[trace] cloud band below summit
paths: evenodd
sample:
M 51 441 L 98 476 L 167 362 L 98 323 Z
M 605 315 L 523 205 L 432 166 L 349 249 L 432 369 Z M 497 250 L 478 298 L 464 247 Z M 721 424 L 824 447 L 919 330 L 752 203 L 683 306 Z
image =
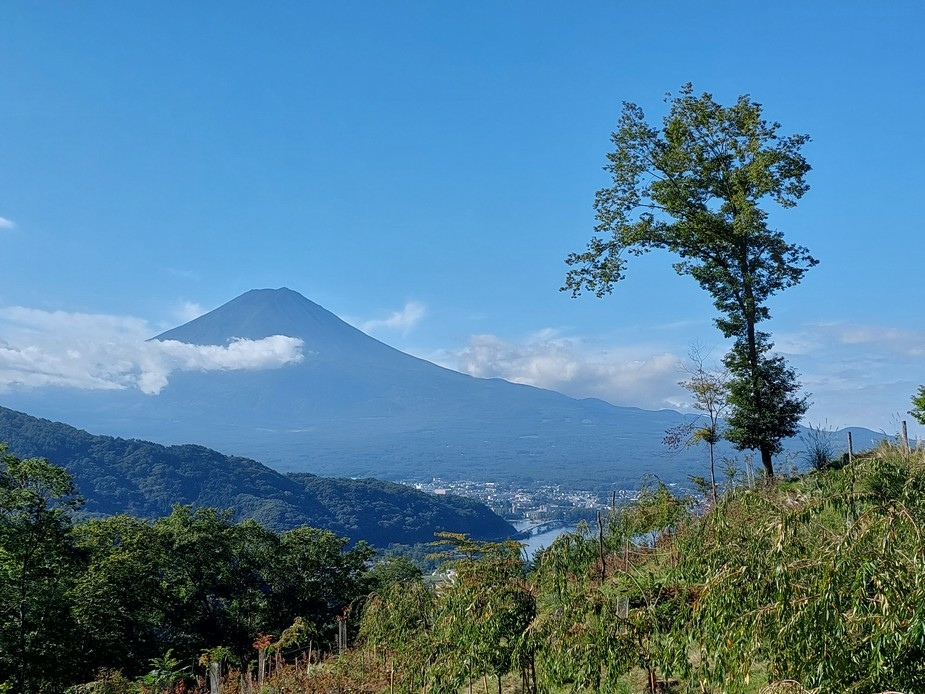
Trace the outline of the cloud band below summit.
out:
M 220 371 L 273 369 L 300 362 L 304 359 L 302 339 L 280 335 L 275 335 L 255 340 L 235 339 L 224 345 L 193 345 L 171 340 L 144 340 L 151 332 L 146 322 L 135 318 L 104 315 L 40 311 L 13 307 L 0 310 L 0 321 L 5 339 L 0 340 L 0 391 L 16 388 L 35 388 L 51 386 L 97 390 L 136 388 L 147 394 L 155 395 L 168 385 L 171 374 L 178 371 Z

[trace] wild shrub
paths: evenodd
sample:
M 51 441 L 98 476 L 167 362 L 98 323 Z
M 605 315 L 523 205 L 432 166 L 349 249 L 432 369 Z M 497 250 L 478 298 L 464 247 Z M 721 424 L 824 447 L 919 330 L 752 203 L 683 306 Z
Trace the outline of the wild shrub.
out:
M 898 448 L 885 448 L 843 469 L 805 478 L 801 488 L 740 491 L 726 496 L 715 511 L 687 530 L 681 539 L 684 575 L 699 587 L 690 625 L 690 640 L 702 654 L 694 675 L 705 684 L 743 692 L 756 662 L 766 662 L 772 680 L 794 680 L 817 692 L 879 692 L 890 689 L 925 691 L 925 558 L 921 550 L 925 519 L 925 466 L 922 455 L 908 455 Z

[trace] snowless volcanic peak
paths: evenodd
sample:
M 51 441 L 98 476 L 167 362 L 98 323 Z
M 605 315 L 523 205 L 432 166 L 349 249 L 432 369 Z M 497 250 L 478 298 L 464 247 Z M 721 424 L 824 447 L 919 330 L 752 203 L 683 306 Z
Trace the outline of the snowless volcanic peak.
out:
M 190 344 L 221 345 L 233 338 L 260 339 L 273 335 L 288 335 L 294 337 L 313 337 L 319 332 L 331 331 L 356 330 L 330 312 L 296 292 L 287 288 L 250 290 L 216 309 L 185 324 L 162 333 L 154 338 L 158 340 L 176 340 Z

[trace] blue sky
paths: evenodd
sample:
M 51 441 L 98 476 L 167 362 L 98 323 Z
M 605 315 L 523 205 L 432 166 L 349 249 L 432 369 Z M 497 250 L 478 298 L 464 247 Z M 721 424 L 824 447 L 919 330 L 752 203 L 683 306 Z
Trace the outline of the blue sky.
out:
M 594 192 L 609 182 L 602 168 L 623 100 L 639 103 L 653 122 L 664 114 L 663 95 L 689 81 L 725 104 L 748 92 L 786 132 L 809 132 L 810 191 L 795 209 L 772 212 L 771 222 L 821 260 L 800 285 L 772 299 L 769 329 L 813 396 L 807 421 L 895 431 L 925 373 L 921 215 L 925 138 L 922 133 L 925 6 L 917 2 L 659 2 L 434 2 L 35 2 L 5 2 L 0 9 L 0 359 L 0 389 L 55 383 L 86 387 L 136 387 L 151 356 L 143 340 L 253 288 L 289 286 L 392 346 L 478 376 L 498 376 L 625 405 L 685 408 L 678 365 L 694 341 L 722 356 L 711 300 L 690 278 L 675 276 L 664 253 L 632 259 L 626 280 L 605 300 L 561 294 L 567 253 L 583 249 L 592 234 Z M 240 362 L 249 368 L 277 366 L 295 357 L 272 345 L 256 345 Z M 188 358 L 178 368 L 208 368 L 211 362 Z M 225 353 L 214 368 L 227 368 L 237 357 Z

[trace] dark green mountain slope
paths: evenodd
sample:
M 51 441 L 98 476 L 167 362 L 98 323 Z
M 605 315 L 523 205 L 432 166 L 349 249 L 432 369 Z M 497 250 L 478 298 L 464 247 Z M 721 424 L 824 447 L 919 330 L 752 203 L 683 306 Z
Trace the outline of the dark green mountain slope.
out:
M 465 532 L 482 539 L 496 539 L 514 534 L 511 526 L 480 503 L 466 498 L 434 496 L 397 484 L 373 480 L 331 479 L 308 474 L 286 476 L 247 458 L 226 456 L 204 447 L 193 445 L 163 446 L 139 440 L 96 436 L 70 426 L 45 420 L 0 407 L 0 442 L 8 443 L 10 451 L 20 457 L 43 457 L 69 470 L 86 502 L 83 510 L 92 516 L 125 513 L 147 518 L 166 515 L 174 503 L 192 504 L 198 507 L 233 508 L 239 518 L 253 518 L 272 529 L 283 530 L 305 525 L 329 529 L 354 540 L 362 539 L 380 547 L 394 542 L 406 544 L 431 541 L 437 531 Z

